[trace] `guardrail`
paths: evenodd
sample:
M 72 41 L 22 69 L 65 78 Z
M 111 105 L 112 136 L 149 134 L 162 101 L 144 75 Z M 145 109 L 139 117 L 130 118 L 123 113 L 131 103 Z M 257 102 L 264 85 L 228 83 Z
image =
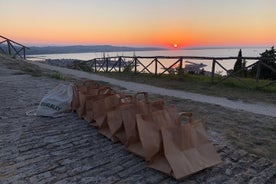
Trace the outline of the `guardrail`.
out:
M 12 40 L 0 35 L 0 37 L 2 40 L 0 43 L 0 51 L 13 57 L 14 58 L 16 58 L 18 55 L 21 59 L 22 58 L 26 59 L 26 49 L 30 49 L 29 48 L 23 45 Z

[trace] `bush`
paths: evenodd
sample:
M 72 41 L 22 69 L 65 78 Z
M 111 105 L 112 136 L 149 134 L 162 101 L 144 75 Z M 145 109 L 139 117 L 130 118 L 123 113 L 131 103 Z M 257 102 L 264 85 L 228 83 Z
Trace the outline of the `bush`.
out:
M 261 65 L 260 68 L 260 79 L 276 80 L 276 74 L 272 69 L 276 70 L 276 52 L 273 46 L 270 50 L 266 50 L 266 51 L 260 54 L 261 55 L 260 60 L 265 65 Z M 250 72 L 249 72 L 251 75 L 253 77 L 257 75 L 258 67 L 258 65 L 254 65 L 256 66 L 253 66 Z M 268 66 L 265 66 L 266 65 Z

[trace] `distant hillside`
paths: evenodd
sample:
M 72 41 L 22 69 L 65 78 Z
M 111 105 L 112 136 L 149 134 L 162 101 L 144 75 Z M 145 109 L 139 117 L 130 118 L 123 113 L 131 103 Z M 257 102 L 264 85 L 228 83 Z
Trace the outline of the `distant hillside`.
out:
M 28 47 L 31 49 L 27 50 L 27 55 L 49 54 L 68 53 L 77 53 L 96 52 L 118 52 L 125 51 L 123 52 L 130 51 L 140 51 L 165 50 L 165 48 L 153 47 L 126 47 L 116 46 L 104 45 L 86 46 L 80 45 L 77 45 L 73 46 L 57 46 L 37 47 Z

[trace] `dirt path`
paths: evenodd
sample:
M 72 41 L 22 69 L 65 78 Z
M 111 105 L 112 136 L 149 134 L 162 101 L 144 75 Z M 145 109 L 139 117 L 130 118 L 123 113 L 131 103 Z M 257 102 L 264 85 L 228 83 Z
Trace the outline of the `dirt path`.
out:
M 100 81 L 104 81 L 114 85 L 120 86 L 129 90 L 138 91 L 147 91 L 147 92 L 161 95 L 170 96 L 183 99 L 187 99 L 199 102 L 208 103 L 226 107 L 237 110 L 241 110 L 258 114 L 265 115 L 273 117 L 276 117 L 276 106 L 272 104 L 258 103 L 254 104 L 250 103 L 246 103 L 241 101 L 235 101 L 220 97 L 209 96 L 205 95 L 176 90 L 166 89 L 148 85 L 130 82 L 114 79 L 98 75 L 80 71 L 48 65 L 36 62 L 32 62 L 40 67 L 56 71 L 67 75 L 71 75 L 75 77 L 81 78 L 85 78 Z

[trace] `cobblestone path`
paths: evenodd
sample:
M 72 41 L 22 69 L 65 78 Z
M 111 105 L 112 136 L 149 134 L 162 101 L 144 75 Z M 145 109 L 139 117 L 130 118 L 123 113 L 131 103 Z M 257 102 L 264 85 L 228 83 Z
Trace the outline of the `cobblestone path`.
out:
M 26 111 L 31 110 L 36 108 L 41 98 L 51 89 L 62 81 L 44 77 L 33 77 L 29 75 L 23 75 L 16 71 L 9 70 L 0 66 L 0 184 L 15 183 L 15 184 L 32 183 L 36 184 L 43 183 L 102 183 L 106 184 L 111 183 L 187 183 L 191 184 L 198 183 L 253 183 L 257 184 L 266 183 L 276 183 L 276 166 L 274 162 L 249 154 L 242 150 L 235 150 L 228 146 L 222 143 L 215 145 L 224 162 L 217 166 L 205 170 L 180 181 L 177 181 L 168 176 L 147 167 L 145 162 L 140 158 L 126 151 L 122 145 L 118 143 L 114 144 L 108 139 L 98 133 L 98 131 L 83 120 L 78 118 L 74 113 L 58 118 L 50 118 L 31 116 L 25 116 Z

